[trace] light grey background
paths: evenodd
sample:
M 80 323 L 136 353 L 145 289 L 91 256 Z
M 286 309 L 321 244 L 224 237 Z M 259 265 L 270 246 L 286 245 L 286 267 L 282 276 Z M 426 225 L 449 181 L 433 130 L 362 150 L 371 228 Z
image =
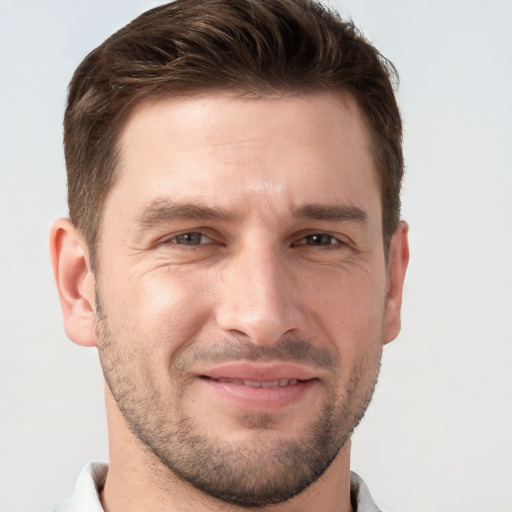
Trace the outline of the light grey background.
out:
M 437 509 L 470 512 L 512 512 L 512 115 L 512 0 L 451 0 L 349 0 L 330 3 L 352 18 L 401 71 L 399 98 L 405 121 L 405 148 L 407 164 L 403 212 L 411 227 L 411 263 L 405 289 L 404 320 L 401 336 L 385 349 L 382 374 L 373 404 L 354 437 L 352 467 L 364 477 L 380 507 L 391 512 L 430 512 Z M 61 145 L 61 125 L 67 82 L 80 60 L 109 34 L 146 9 L 162 2 L 143 0 L 90 0 L 56 1 L 0 0 L 0 510 L 7 512 L 46 511 L 66 499 L 82 466 L 91 458 L 107 458 L 107 442 L 100 372 L 94 349 L 78 348 L 65 338 L 47 254 L 47 232 L 53 218 L 66 215 L 64 166 Z

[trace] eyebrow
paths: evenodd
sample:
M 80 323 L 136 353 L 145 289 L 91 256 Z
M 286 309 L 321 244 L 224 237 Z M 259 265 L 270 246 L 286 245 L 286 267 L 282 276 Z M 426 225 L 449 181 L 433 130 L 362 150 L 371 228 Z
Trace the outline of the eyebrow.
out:
M 320 220 L 334 222 L 356 222 L 364 225 L 368 225 L 368 214 L 358 207 L 345 205 L 332 205 L 308 204 L 293 210 L 293 216 L 302 220 Z
M 199 205 L 191 203 L 176 203 L 167 199 L 157 199 L 150 202 L 144 209 L 144 210 L 137 220 L 137 225 L 142 229 L 148 229 L 157 225 L 176 220 L 195 220 L 218 221 L 226 221 L 234 219 L 234 215 L 225 209 L 219 208 L 214 209 L 203 205 Z
M 178 220 L 231 221 L 237 218 L 235 214 L 223 208 L 214 208 L 193 203 L 176 203 L 171 200 L 158 198 L 150 202 L 138 218 L 136 224 L 141 229 L 148 229 L 158 225 Z M 366 212 L 356 206 L 338 205 L 307 204 L 291 210 L 292 216 L 300 220 L 319 220 L 331 222 L 356 222 L 366 226 L 368 222 L 368 216 Z

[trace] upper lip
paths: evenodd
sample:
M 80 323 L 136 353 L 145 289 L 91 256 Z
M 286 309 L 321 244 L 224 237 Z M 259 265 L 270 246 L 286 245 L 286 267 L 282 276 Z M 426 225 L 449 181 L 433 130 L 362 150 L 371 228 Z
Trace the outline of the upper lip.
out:
M 306 367 L 292 363 L 282 362 L 257 363 L 251 362 L 240 362 L 236 361 L 218 365 L 200 372 L 199 376 L 215 379 L 227 379 L 246 380 L 260 382 L 270 382 L 285 379 L 310 380 L 319 377 L 312 370 Z

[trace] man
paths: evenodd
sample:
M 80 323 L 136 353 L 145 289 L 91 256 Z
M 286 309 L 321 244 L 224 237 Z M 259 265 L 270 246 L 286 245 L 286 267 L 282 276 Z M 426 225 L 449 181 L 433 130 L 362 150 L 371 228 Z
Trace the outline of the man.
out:
M 401 123 L 391 84 L 392 67 L 353 27 L 311 0 L 180 0 L 144 13 L 86 57 L 72 79 L 65 119 L 65 147 L 71 220 L 57 220 L 51 231 L 52 259 L 68 336 L 79 345 L 97 346 L 105 379 L 111 463 L 90 465 L 82 473 L 71 501 L 58 510 L 131 511 L 235 511 L 253 507 L 275 511 L 378 511 L 360 477 L 350 473 L 350 436 L 369 404 L 377 378 L 383 345 L 399 333 L 402 287 L 408 259 L 407 225 L 399 220 L 399 196 L 402 174 Z

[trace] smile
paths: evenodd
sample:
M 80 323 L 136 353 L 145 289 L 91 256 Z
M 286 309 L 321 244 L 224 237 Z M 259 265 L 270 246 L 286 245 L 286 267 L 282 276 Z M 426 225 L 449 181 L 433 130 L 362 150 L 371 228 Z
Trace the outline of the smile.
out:
M 228 376 L 222 375 L 214 376 L 202 374 L 199 379 L 208 395 L 208 400 L 212 400 L 220 405 L 232 407 L 239 410 L 265 412 L 276 411 L 300 403 L 304 405 L 312 400 L 319 383 L 318 378 L 306 378 L 300 379 L 295 377 L 275 376 L 271 377 L 260 375 L 245 375 Z
M 217 379 L 211 379 L 217 382 L 223 383 L 227 383 L 245 386 L 257 388 L 272 388 L 290 386 L 296 385 L 300 381 L 297 379 L 282 379 L 271 381 L 259 381 L 245 380 L 230 378 L 226 378 L 222 377 Z

